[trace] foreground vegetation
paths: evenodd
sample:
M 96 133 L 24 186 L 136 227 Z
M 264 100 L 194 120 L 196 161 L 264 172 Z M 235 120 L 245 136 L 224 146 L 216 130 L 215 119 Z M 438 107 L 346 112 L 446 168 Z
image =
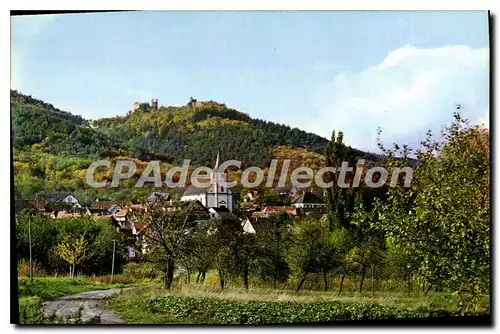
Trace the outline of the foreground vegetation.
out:
M 247 294 L 239 287 L 226 288 L 223 292 L 215 286 L 206 285 L 202 286 L 181 284 L 167 292 L 159 287 L 143 289 L 139 288 L 112 297 L 107 307 L 122 316 L 126 323 L 136 324 L 153 323 L 236 324 L 296 323 L 363 320 L 385 320 L 434 318 L 446 316 L 487 315 L 489 312 L 459 312 L 457 300 L 452 297 L 437 293 L 431 293 L 426 296 L 415 294 L 410 296 L 400 293 L 383 293 L 373 297 L 368 294 L 350 293 L 341 297 L 332 292 L 308 291 L 296 293 L 291 290 L 276 290 L 267 288 L 252 288 Z M 487 303 L 487 298 L 483 301 Z

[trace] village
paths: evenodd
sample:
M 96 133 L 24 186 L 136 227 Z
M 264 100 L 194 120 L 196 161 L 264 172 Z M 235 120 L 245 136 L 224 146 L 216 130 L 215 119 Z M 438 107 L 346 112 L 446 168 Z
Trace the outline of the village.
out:
M 293 218 L 307 218 L 326 219 L 326 205 L 319 190 L 311 187 L 300 189 L 292 185 L 274 188 L 275 195 L 284 205 L 274 205 L 257 200 L 260 196 L 257 191 L 248 191 L 241 201 L 241 206 L 236 203 L 234 190 L 225 187 L 219 184 L 220 180 L 227 181 L 227 174 L 219 172 L 220 158 L 218 153 L 210 180 L 210 187 L 198 187 L 191 185 L 186 188 L 179 200 L 174 200 L 168 192 L 152 191 L 143 204 L 131 201 L 114 201 L 98 198 L 90 205 L 82 205 L 70 191 L 56 191 L 50 192 L 43 198 L 38 198 L 22 200 L 20 207 L 55 220 L 75 218 L 85 216 L 100 220 L 105 220 L 115 227 L 117 231 L 123 234 L 127 240 L 129 257 L 134 258 L 137 250 L 146 255 L 148 251 L 148 243 L 145 233 L 148 227 L 147 223 L 138 219 L 136 214 L 144 212 L 154 204 L 160 204 L 167 210 L 181 210 L 190 203 L 194 203 L 198 213 L 198 222 L 221 219 L 235 221 L 240 223 L 244 233 L 255 234 L 264 229 L 270 217 L 281 214 L 286 214 Z

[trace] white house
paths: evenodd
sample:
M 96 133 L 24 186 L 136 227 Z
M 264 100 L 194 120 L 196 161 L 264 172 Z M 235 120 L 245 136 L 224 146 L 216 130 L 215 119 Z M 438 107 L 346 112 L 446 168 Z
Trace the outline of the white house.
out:
M 230 188 L 224 187 L 224 184 L 220 181 L 227 181 L 227 173 L 218 171 L 220 163 L 220 157 L 218 152 L 210 183 L 207 187 L 198 187 L 191 185 L 186 189 L 181 198 L 181 201 L 191 201 L 198 200 L 207 208 L 227 208 L 231 213 L 234 209 L 234 195 Z

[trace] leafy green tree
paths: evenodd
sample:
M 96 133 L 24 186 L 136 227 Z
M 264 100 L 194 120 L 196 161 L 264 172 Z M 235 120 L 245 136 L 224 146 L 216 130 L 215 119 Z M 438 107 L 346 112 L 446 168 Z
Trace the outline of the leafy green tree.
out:
M 458 293 L 464 301 L 464 307 L 470 306 L 477 296 L 489 291 L 490 274 L 490 170 L 489 135 L 486 129 L 470 125 L 456 113 L 455 121 L 444 129 L 440 139 L 434 139 L 430 131 L 417 152 L 419 164 L 414 170 L 413 177 L 410 188 L 396 187 L 390 189 L 387 201 L 379 203 L 377 222 L 373 225 L 383 230 L 406 254 L 411 254 L 419 263 L 418 273 L 429 282 L 429 287 L 438 286 L 446 287 Z M 401 159 L 393 158 L 399 153 L 409 153 L 397 146 L 393 150 L 386 150 L 388 157 L 387 163 L 388 168 L 395 168 L 401 164 Z
M 287 280 L 289 276 L 290 270 L 286 259 L 292 238 L 291 229 L 293 221 L 291 217 L 285 213 L 271 216 L 268 223 L 268 228 L 264 228 L 257 233 L 256 238 L 256 251 L 257 249 L 256 259 L 254 262 L 254 272 L 265 281 L 273 281 L 273 288 L 277 288 L 278 282 L 283 282 Z
M 413 281 L 418 273 L 419 265 L 418 259 L 417 259 L 412 255 L 414 254 L 408 253 L 408 247 L 403 247 L 394 242 L 391 238 L 388 238 L 386 243 L 388 247 L 387 252 L 387 264 L 386 269 L 388 276 L 398 281 L 406 282 L 408 295 L 413 291 Z
M 214 235 L 215 245 L 217 245 L 217 249 L 215 253 L 215 265 L 219 273 L 221 289 L 224 289 L 228 278 L 231 274 L 242 277 L 245 290 L 248 291 L 249 285 L 250 268 L 257 255 L 256 246 L 256 235 L 243 232 L 240 220 L 228 218 L 230 219 L 219 219 L 215 220 L 216 224 L 216 229 Z
M 331 260 L 335 262 L 336 268 L 335 273 L 342 275 L 341 280 L 339 285 L 339 289 L 338 296 L 342 292 L 344 280 L 350 269 L 350 265 L 349 261 L 348 254 L 352 247 L 352 237 L 349 231 L 344 228 L 338 228 L 329 233 L 328 241 L 334 251 L 334 253 Z
M 354 199 L 356 195 L 355 188 L 351 187 L 342 188 L 338 186 L 339 173 L 326 172 L 327 181 L 333 181 L 333 186 L 329 187 L 326 192 L 327 206 L 327 213 L 331 230 L 341 227 L 348 229 L 351 227 L 348 219 L 348 215 L 353 210 Z M 358 152 L 347 146 L 343 142 L 343 133 L 333 131 L 331 139 L 326 145 L 324 154 L 326 159 L 327 166 L 339 168 L 343 162 L 353 163 L 354 162 Z M 345 180 L 347 184 L 352 178 L 352 173 L 347 173 Z
M 293 238 L 288 255 L 288 261 L 294 273 L 299 280 L 296 291 L 299 291 L 309 274 L 323 271 L 330 262 L 325 259 L 326 255 L 330 254 L 330 241 L 329 236 L 328 221 L 324 220 L 302 219 L 297 221 L 292 228 L 293 234 Z
M 214 235 L 215 227 L 215 222 L 211 221 L 210 222 L 198 225 L 196 229 L 192 232 L 191 237 L 187 242 L 184 253 L 183 252 L 179 261 L 180 265 L 187 269 L 188 273 L 198 273 L 196 280 L 196 283 L 203 283 L 207 272 L 214 267 L 215 259 L 214 254 L 217 253 L 218 246 Z

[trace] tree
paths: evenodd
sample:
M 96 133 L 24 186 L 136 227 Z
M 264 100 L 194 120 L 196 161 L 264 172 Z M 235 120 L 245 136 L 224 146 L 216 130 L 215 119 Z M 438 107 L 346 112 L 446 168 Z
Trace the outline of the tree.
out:
M 383 253 L 378 242 L 373 238 L 368 239 L 370 240 L 360 243 L 351 249 L 347 256 L 347 260 L 349 264 L 352 271 L 356 273 L 361 275 L 359 288 L 359 292 L 362 292 L 363 285 L 366 273 L 369 269 L 373 279 L 375 269 L 382 261 Z
M 358 192 L 356 197 L 354 210 L 348 216 L 351 223 L 351 233 L 352 247 L 347 257 L 347 261 L 350 268 L 356 273 L 361 275 L 359 290 L 361 293 L 366 273 L 369 269 L 372 277 L 372 291 L 375 291 L 373 286 L 375 273 L 376 268 L 382 265 L 385 255 L 385 241 L 381 233 L 372 226 L 376 224 L 376 213 L 372 208 L 371 203 L 363 200 L 363 192 Z
M 418 271 L 419 263 L 417 258 L 413 256 L 413 254 L 406 252 L 408 251 L 407 247 L 403 247 L 394 242 L 391 238 L 387 238 L 386 243 L 388 247 L 387 254 L 387 264 L 386 268 L 388 276 L 389 276 L 399 281 L 406 282 L 408 295 L 413 291 L 413 278 L 417 275 Z
M 489 135 L 487 130 L 481 127 L 471 125 L 455 113 L 455 121 L 443 130 L 441 138 L 435 140 L 430 131 L 417 152 L 419 164 L 414 170 L 412 183 L 409 189 L 400 187 L 390 188 L 387 201 L 379 203 L 377 215 L 377 226 L 408 254 L 418 260 L 418 273 L 428 281 L 429 285 L 427 291 L 433 286 L 446 287 L 458 293 L 464 301 L 464 306 L 473 305 L 472 301 L 479 295 L 489 291 L 490 274 L 490 174 Z M 390 169 L 401 165 L 401 159 L 393 158 L 398 154 L 405 156 L 409 151 L 396 146 L 391 150 L 385 150 L 389 158 L 385 163 Z
M 342 292 L 344 280 L 350 268 L 348 254 L 352 246 L 352 238 L 348 230 L 344 228 L 338 228 L 331 232 L 328 237 L 329 239 L 329 243 L 334 250 L 334 254 L 332 260 L 335 261 L 336 267 L 336 272 L 342 275 L 341 280 L 339 285 L 339 289 L 338 296 Z
M 250 268 L 256 256 L 256 239 L 255 235 L 244 232 L 240 221 L 236 219 L 226 218 L 228 219 L 219 219 L 215 220 L 216 224 L 216 229 L 214 235 L 214 243 L 217 248 L 215 255 L 215 265 L 218 270 L 221 288 L 224 289 L 227 279 L 231 273 L 243 278 L 244 287 L 247 292 L 249 288 L 249 282 Z
M 309 273 L 316 273 L 324 269 L 328 265 L 328 261 L 325 261 L 325 254 L 329 254 L 329 249 L 327 249 L 330 244 L 329 239 L 328 221 L 324 220 L 302 219 L 297 221 L 292 228 L 293 234 L 293 240 L 290 248 L 288 261 L 293 271 L 299 280 L 296 290 L 298 292 L 302 286 Z
M 136 218 L 145 223 L 147 227 L 145 236 L 151 241 L 151 256 L 155 262 L 159 263 L 165 274 L 164 285 L 166 289 L 170 288 L 173 281 L 175 261 L 181 259 L 198 223 L 197 218 L 197 213 L 195 209 L 197 202 L 186 202 L 188 203 L 177 202 L 171 206 L 168 202 L 160 201 L 156 201 L 153 205 L 149 206 L 145 212 L 136 214 Z
M 57 247 L 58 255 L 65 261 L 70 265 L 70 269 L 69 273 L 71 278 L 75 277 L 74 276 L 76 266 L 81 264 L 92 256 L 92 253 L 89 248 L 87 240 L 85 238 L 85 234 L 82 234 L 80 237 L 73 241 L 67 240 L 60 243 Z
M 327 211 L 329 222 L 329 226 L 330 230 L 341 227 L 348 229 L 350 228 L 350 224 L 348 220 L 348 213 L 352 210 L 355 194 L 355 189 L 352 187 L 343 188 L 338 186 L 338 173 L 328 172 L 324 174 L 327 176 L 328 181 L 333 181 L 333 185 L 327 189 Z M 324 153 L 327 166 L 333 167 L 337 168 L 341 166 L 342 162 L 348 162 L 352 163 L 354 160 L 356 152 L 351 148 L 346 146 L 343 142 L 343 133 L 339 132 L 337 135 L 334 130 L 332 133 L 331 140 L 326 144 Z M 350 172 L 346 177 L 346 182 L 353 177 Z
M 290 270 L 286 258 L 292 237 L 291 232 L 291 228 L 293 221 L 291 217 L 285 213 L 271 216 L 268 223 L 268 228 L 264 228 L 257 233 L 256 248 L 257 252 L 254 264 L 254 272 L 265 281 L 272 280 L 275 290 L 278 282 L 283 282 L 288 279 Z
M 196 229 L 192 232 L 191 237 L 187 242 L 187 244 L 179 262 L 189 273 L 198 273 L 196 280 L 196 283 L 203 283 L 207 273 L 214 265 L 215 260 L 214 255 L 217 251 L 217 246 L 216 239 L 214 235 L 215 227 L 215 222 L 212 221 L 207 223 L 198 225 Z

